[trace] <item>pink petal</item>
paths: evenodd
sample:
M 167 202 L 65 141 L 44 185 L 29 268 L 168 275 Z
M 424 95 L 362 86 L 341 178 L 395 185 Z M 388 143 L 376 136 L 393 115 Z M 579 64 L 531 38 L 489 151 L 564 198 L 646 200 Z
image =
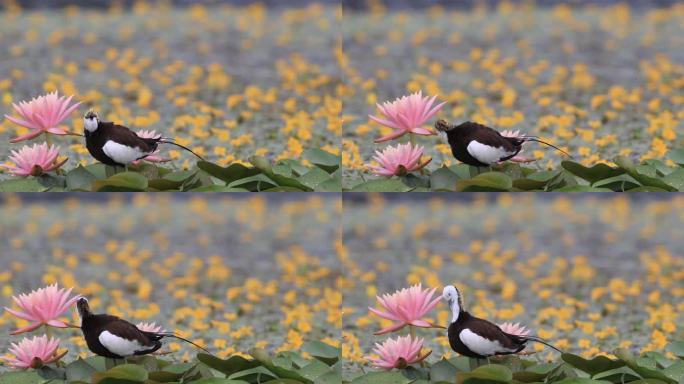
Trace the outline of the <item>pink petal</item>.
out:
M 29 324 L 28 326 L 21 328 L 18 329 L 10 332 L 10 335 L 15 335 L 23 333 L 32 331 L 38 328 L 43 324 L 37 322 L 35 323 Z
M 401 130 L 397 130 L 387 135 L 374 140 L 375 143 L 378 143 L 395 139 L 402 136 L 408 132 Z
M 35 130 L 37 131 L 32 131 L 26 134 L 17 137 L 10 140 L 10 143 L 14 143 L 26 140 L 32 139 L 42 134 L 43 132 L 39 130 Z

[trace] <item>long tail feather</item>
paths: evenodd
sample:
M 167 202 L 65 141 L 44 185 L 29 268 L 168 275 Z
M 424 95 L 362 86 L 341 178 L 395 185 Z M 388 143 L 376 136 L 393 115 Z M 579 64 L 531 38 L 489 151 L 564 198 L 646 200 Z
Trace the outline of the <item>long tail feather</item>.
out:
M 155 335 L 163 337 L 172 337 L 186 342 L 200 349 L 209 354 L 211 353 L 206 349 L 193 342 L 189 340 L 179 336 L 173 333 L 165 333 L 161 332 L 163 333 L 154 333 Z
M 533 336 L 522 336 L 521 338 L 525 340 L 537 342 L 545 345 L 559 352 L 560 353 L 564 353 L 563 351 L 551 344 L 545 340 L 539 337 Z
M 163 137 L 159 139 L 158 143 L 171 144 L 177 146 L 191 153 L 201 160 L 205 162 L 205 159 L 187 147 L 182 145 L 175 142 L 172 139 Z
M 528 141 L 538 142 L 539 143 L 553 148 L 564 154 L 569 157 L 572 158 L 570 154 L 554 145 L 537 138 L 536 136 L 525 136 L 524 139 Z

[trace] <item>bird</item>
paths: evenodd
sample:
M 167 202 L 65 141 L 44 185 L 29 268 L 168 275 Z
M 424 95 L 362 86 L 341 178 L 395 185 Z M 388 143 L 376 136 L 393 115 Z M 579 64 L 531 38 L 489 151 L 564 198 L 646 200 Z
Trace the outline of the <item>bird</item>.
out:
M 458 125 L 454 125 L 440 119 L 435 124 L 436 130 L 443 136 L 450 146 L 453 156 L 458 160 L 466 164 L 477 167 L 487 167 L 497 163 L 511 159 L 517 155 L 522 149 L 522 145 L 526 142 L 531 141 L 540 143 L 556 149 L 569 157 L 569 154 L 561 149 L 534 136 L 524 135 L 513 137 L 502 136 L 498 131 L 481 124 L 468 121 Z
M 123 166 L 127 171 L 127 165 L 135 161 L 143 159 L 153 153 L 157 148 L 159 143 L 166 144 L 171 144 L 179 147 L 191 153 L 203 161 L 203 158 L 188 148 L 173 141 L 173 139 L 167 138 L 161 136 L 153 138 L 144 138 L 140 137 L 134 132 L 127 127 L 110 122 L 106 122 L 100 121 L 97 114 L 91 109 L 84 116 L 84 134 L 86 141 L 86 147 L 90 154 L 98 161 L 107 165 L 116 166 Z
M 536 336 L 516 335 L 504 332 L 499 326 L 486 320 L 475 317 L 464 309 L 462 297 L 458 289 L 451 284 L 443 288 L 443 299 L 447 301 L 451 314 L 451 319 L 447 331 L 449 343 L 452 349 L 461 355 L 478 359 L 487 359 L 492 356 L 514 354 L 522 351 L 530 341 L 541 343 L 559 352 L 564 353 L 548 342 Z
M 116 316 L 105 314 L 93 314 L 90 309 L 88 301 L 84 296 L 77 301 L 77 308 L 81 321 L 80 327 L 89 350 L 97 355 L 114 359 L 124 359 L 130 356 L 151 354 L 162 347 L 162 339 L 166 337 L 173 337 L 191 344 L 209 353 L 206 349 L 188 340 L 169 332 L 152 332 L 142 331 L 133 324 Z

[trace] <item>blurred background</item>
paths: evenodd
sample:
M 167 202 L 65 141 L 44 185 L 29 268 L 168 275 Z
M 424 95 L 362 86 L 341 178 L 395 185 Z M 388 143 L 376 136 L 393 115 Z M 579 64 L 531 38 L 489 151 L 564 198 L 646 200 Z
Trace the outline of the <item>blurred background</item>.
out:
M 275 351 L 298 348 L 303 342 L 319 339 L 339 346 L 341 292 L 336 288 L 342 272 L 337 262 L 340 232 L 341 201 L 338 194 L 320 194 L 316 196 L 293 194 L 277 198 L 208 196 L 106 194 L 96 198 L 64 194 L 54 197 L 43 194 L 26 199 L 22 196 L 7 194 L 0 199 L 0 307 L 12 307 L 12 296 L 55 283 L 88 297 L 94 312 L 118 315 L 134 323 L 151 322 L 181 334 L 221 356 L 244 352 L 256 346 Z M 70 356 L 90 354 L 78 329 L 53 329 L 51 334 L 62 339 L 61 347 L 69 349 Z M 3 311 L 0 315 L 0 353 L 5 354 L 10 342 L 18 342 L 22 336 L 7 336 L 10 331 L 27 324 Z M 193 347 L 181 342 L 169 341 L 162 350 L 173 353 L 168 358 L 184 361 L 197 352 Z M 79 324 L 76 311 L 74 307 L 64 317 L 74 324 Z
M 440 117 L 454 123 L 474 121 L 499 129 L 517 131 L 538 136 L 570 152 L 576 161 L 586 165 L 601 163 L 611 164 L 617 156 L 626 156 L 634 160 L 666 160 L 667 153 L 684 145 L 682 133 L 684 74 L 684 4 L 680 1 L 512 1 L 346 0 L 342 30 L 345 60 L 340 63 L 347 89 L 344 106 L 343 165 L 347 171 L 346 186 L 356 185 L 351 180 L 358 180 L 375 152 L 395 143 L 376 144 L 372 141 L 389 133 L 390 129 L 373 122 L 367 116 L 380 113 L 375 105 L 418 91 L 447 103 L 436 116 L 425 124 L 427 128 Z M 425 148 L 425 155 L 433 159 L 427 169 L 432 170 L 455 164 L 449 145 L 437 136 L 418 137 L 417 144 Z M 523 156 L 534 161 L 527 166 L 537 170 L 557 169 L 564 157 L 546 148 L 530 145 L 524 149 Z
M 454 284 L 463 291 L 465 307 L 471 314 L 497 322 L 519 322 L 567 352 L 590 356 L 624 347 L 639 351 L 662 349 L 669 341 L 684 340 L 684 241 L 680 235 L 684 219 L 684 196 L 651 195 L 646 199 L 612 195 L 601 198 L 593 194 L 550 195 L 530 194 L 407 194 L 395 199 L 396 194 L 368 195 L 362 199 L 344 194 L 343 241 L 348 258 L 344 268 L 347 280 L 354 285 L 345 291 L 343 330 L 345 358 L 354 364 L 364 364 L 374 344 L 394 335 L 372 336 L 374 332 L 390 324 L 367 311 L 369 306 L 379 308 L 375 297 L 419 283 L 425 288 L 437 288 L 436 295 L 441 295 L 443 285 Z M 436 362 L 443 356 L 453 356 L 444 329 L 418 329 L 417 334 L 433 352 L 429 359 Z M 428 316 L 433 323 L 447 326 L 449 309 L 441 302 Z M 545 360 L 552 355 L 552 351 L 533 344 L 533 359 Z
M 93 107 L 104 121 L 114 121 L 136 130 L 155 130 L 191 148 L 209 160 L 223 164 L 242 162 L 254 154 L 272 159 L 297 158 L 305 148 L 321 148 L 339 155 L 339 144 L 341 102 L 336 94 L 341 78 L 334 57 L 339 54 L 340 6 L 332 3 L 303 1 L 283 2 L 205 2 L 137 1 L 133 2 L 63 1 L 0 1 L 0 114 L 14 114 L 12 104 L 56 90 L 84 104 L 65 121 L 67 130 L 78 133 L 83 131 L 82 115 Z M 93 162 L 80 137 L 60 136 L 53 141 L 69 159 L 68 167 Z M 0 162 L 5 162 L 10 150 L 17 150 L 25 143 L 9 144 L 8 140 L 26 131 L 3 118 L 0 122 Z M 175 160 L 167 165 L 175 169 L 187 169 L 194 160 L 186 152 L 168 148 L 162 151 L 162 156 Z

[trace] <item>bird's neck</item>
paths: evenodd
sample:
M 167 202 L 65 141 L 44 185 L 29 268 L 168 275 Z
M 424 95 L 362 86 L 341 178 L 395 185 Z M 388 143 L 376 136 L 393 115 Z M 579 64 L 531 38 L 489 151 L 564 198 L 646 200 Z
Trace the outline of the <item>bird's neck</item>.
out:
M 458 321 L 459 317 L 463 311 L 463 309 L 460 304 L 458 300 L 453 300 L 450 304 L 450 308 L 452 316 L 451 323 L 454 323 Z

